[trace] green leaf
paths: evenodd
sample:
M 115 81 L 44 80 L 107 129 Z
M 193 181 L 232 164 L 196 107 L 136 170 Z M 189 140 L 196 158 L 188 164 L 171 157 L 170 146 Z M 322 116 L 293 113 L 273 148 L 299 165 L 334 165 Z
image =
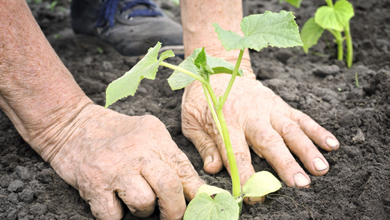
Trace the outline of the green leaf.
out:
M 184 215 L 184 220 L 238 220 L 239 216 L 239 207 L 234 198 L 230 193 L 220 193 L 215 196 L 213 200 L 207 193 L 203 193 L 199 194 L 190 202 Z
M 339 31 L 343 31 L 345 27 L 349 24 L 349 20 L 354 16 L 354 10 L 352 4 L 345 0 L 341 0 L 337 2 L 336 2 L 333 7 L 329 6 L 323 6 L 317 9 L 317 10 L 315 14 L 315 22 L 320 26 L 325 29 L 331 29 Z
M 145 78 L 150 79 L 154 79 L 156 75 L 158 68 L 159 64 L 166 58 L 174 56 L 173 51 L 166 51 L 161 55 L 160 59 L 157 59 L 159 51 L 162 43 L 158 42 L 155 47 L 149 49 L 148 52 L 143 59 L 142 59 L 131 69 L 127 72 L 121 77 L 115 80 L 108 85 L 106 92 L 106 108 L 110 105 L 114 103 L 118 100 L 126 97 L 130 95 L 134 95 L 136 91 L 141 80 Z
M 174 57 L 175 55 L 172 50 L 166 50 L 168 51 L 164 51 L 160 56 L 160 62 L 170 57 Z
M 284 2 L 285 1 L 297 8 L 301 8 L 300 7 L 302 0 L 280 0 L 279 2 L 280 4 Z
M 282 186 L 279 180 L 273 175 L 269 172 L 265 171 L 261 171 L 256 173 L 252 175 L 244 185 L 243 187 L 243 191 L 244 197 L 259 197 L 264 196 L 272 192 L 279 190 Z
M 301 31 L 301 38 L 303 42 L 303 48 L 305 52 L 306 54 L 311 46 L 318 44 L 317 43 L 319 38 L 322 36 L 324 29 L 319 26 L 315 21 L 314 18 L 310 18 L 304 25 Z
M 210 56 L 205 52 L 208 68 L 209 66 L 212 70 L 210 74 L 224 73 L 231 74 L 234 68 L 234 65 L 222 59 Z M 179 71 L 175 70 L 172 75 L 168 78 L 168 82 L 172 90 L 176 90 L 181 89 L 191 83 L 196 79 L 186 74 Z M 194 60 L 198 58 L 198 56 L 202 51 L 202 47 L 194 50 L 193 54 L 186 58 L 179 66 L 180 67 L 189 71 L 195 74 L 200 75 L 199 69 L 197 67 L 194 63 Z M 242 76 L 244 75 L 241 69 L 238 73 Z M 226 72 L 222 72 L 223 69 L 227 70 Z M 199 65 L 200 60 L 197 61 Z
M 294 16 L 291 12 L 282 11 L 279 13 L 275 13 L 267 11 L 263 14 L 250 15 L 244 18 L 241 23 L 241 29 L 245 36 L 241 36 L 233 32 L 224 30 L 216 23 L 213 24 L 223 45 L 226 50 L 242 49 L 250 48 L 259 51 L 263 48 L 268 46 L 286 48 L 286 47 L 301 46 L 303 45 L 299 34 L 298 25 L 295 23 Z
M 209 194 L 207 195 L 211 196 L 215 194 L 223 193 L 227 193 L 231 194 L 228 191 L 221 188 L 205 184 L 199 187 L 195 196 L 200 195 L 198 194 L 204 193 Z
M 214 73 L 211 67 L 208 65 L 206 52 L 205 51 L 203 47 L 202 50 L 198 54 L 194 60 L 193 58 L 193 63 L 197 68 L 197 72 L 201 75 L 206 76 L 211 75 Z

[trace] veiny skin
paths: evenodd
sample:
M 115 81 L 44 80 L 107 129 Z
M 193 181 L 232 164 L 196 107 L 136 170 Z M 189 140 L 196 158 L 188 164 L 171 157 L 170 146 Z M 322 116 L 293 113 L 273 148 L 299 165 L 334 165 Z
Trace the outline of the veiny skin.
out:
M 162 219 L 181 219 L 185 210 L 185 198 L 192 199 L 197 189 L 203 182 L 196 173 L 186 157 L 177 147 L 162 123 L 152 116 L 129 117 L 93 104 L 76 83 L 72 76 L 60 60 L 45 38 L 30 12 L 25 0 L 0 1 L 0 105 L 26 142 L 47 161 L 51 164 L 56 172 L 68 183 L 79 190 L 81 196 L 88 202 L 95 217 L 99 219 L 120 219 L 123 214 L 119 199 L 123 201 L 136 216 L 147 216 L 153 211 L 156 197 L 160 207 Z M 243 184 L 253 171 L 249 156 L 248 145 L 251 145 L 255 152 L 269 161 L 281 177 L 288 185 L 303 186 L 307 185 L 308 177 L 292 158 L 290 151 L 297 154 L 310 172 L 316 175 L 323 175 L 329 167 L 310 141 L 309 137 L 322 148 L 330 150 L 329 143 L 336 149 L 339 145 L 335 137 L 316 124 L 308 117 L 289 107 L 271 91 L 256 81 L 250 70 L 250 61 L 246 52 L 242 66 L 248 78 L 238 78 L 224 110 L 232 136 L 232 140 Z M 208 23 L 217 22 L 225 29 L 229 26 L 236 32 L 242 16 L 241 1 L 208 1 L 182 1 L 181 6 L 184 12 L 190 9 L 192 13 L 183 14 L 184 39 L 187 56 L 193 49 L 204 46 L 210 55 L 233 61 L 237 52 L 226 53 L 214 35 L 214 31 Z M 227 165 L 221 142 L 211 122 L 203 94 L 198 83 L 194 83 L 186 89 L 183 104 L 183 131 L 195 144 L 205 161 L 208 155 L 212 155 L 214 160 L 205 167 L 206 172 L 213 173 L 219 171 L 223 164 Z M 212 78 L 216 90 L 221 91 L 226 87 L 227 79 L 226 75 L 220 75 Z M 325 163 L 325 169 L 315 172 L 313 159 L 318 158 Z M 197 33 L 202 27 L 206 27 L 202 33 Z M 326 143 L 329 137 L 334 141 Z M 296 178 L 297 173 L 301 174 L 300 178 Z M 284 145 L 282 137 L 288 146 Z
M 236 158 L 242 185 L 254 171 L 251 161 L 249 146 L 261 157 L 266 159 L 274 168 L 282 180 L 289 186 L 308 187 L 310 183 L 310 178 L 293 158 L 292 153 L 298 156 L 308 171 L 314 175 L 324 175 L 329 169 L 329 165 L 311 141 L 312 140 L 320 147 L 328 151 L 339 149 L 339 143 L 334 136 L 316 123 L 308 116 L 290 107 L 279 97 L 255 79 L 251 66 L 249 54 L 246 50 L 240 67 L 244 72 L 245 78 L 238 77 L 223 109 Z M 226 51 L 219 40 L 212 24 L 217 23 L 225 30 L 241 33 L 240 23 L 242 19 L 242 0 L 226 0 L 200 0 L 196 1 L 181 0 L 181 14 L 183 29 L 185 52 L 186 56 L 190 55 L 194 49 L 204 47 L 209 55 L 221 58 L 235 64 L 239 51 Z M 205 172 L 215 173 L 228 165 L 225 149 L 215 127 L 199 82 L 195 82 L 185 88 L 182 105 L 182 124 L 183 132 L 195 145 L 203 159 Z M 230 76 L 224 75 L 212 76 L 211 83 L 217 95 L 221 95 L 227 86 Z M 244 201 L 248 203 L 261 202 L 263 198 L 251 198 Z
M 176 146 L 162 122 L 153 116 L 129 117 L 94 104 L 82 91 L 49 44 L 34 19 L 25 0 L 6 1 L 0 0 L 0 66 L 0 105 L 27 143 L 46 160 L 65 181 L 80 191 L 80 195 L 90 204 L 93 215 L 98 219 L 122 219 L 123 209 L 119 199 L 123 201 L 136 216 L 144 217 L 150 215 L 155 207 L 156 197 L 159 204 L 162 219 L 181 219 L 186 208 L 185 198 L 192 199 L 200 185 L 204 184 L 185 155 Z
M 95 105 L 88 105 L 73 121 L 71 131 L 67 131 L 66 141 L 50 163 L 60 176 L 79 191 L 82 198 L 88 202 L 95 217 L 102 219 L 120 219 L 122 215 L 122 209 L 119 199 L 123 201 L 136 216 L 146 217 L 153 213 L 157 197 L 163 219 L 180 219 L 183 215 L 186 206 L 185 197 L 189 200 L 193 198 L 198 187 L 204 183 L 199 177 L 186 156 L 178 148 L 171 138 L 163 123 L 153 116 L 128 117 Z
M 237 77 L 223 110 L 228 127 L 241 179 L 243 185 L 254 172 L 251 161 L 249 145 L 255 153 L 269 162 L 278 173 L 281 179 L 289 186 L 304 187 L 309 184 L 309 177 L 292 156 L 291 152 L 297 155 L 311 174 L 322 175 L 328 171 L 329 166 L 325 159 L 310 139 L 323 149 L 329 151 L 333 150 L 339 145 L 332 147 L 325 142 L 327 138 L 337 139 L 331 134 L 303 113 L 290 107 L 278 96 L 259 82 L 249 77 Z M 183 98 L 182 115 L 182 125 L 184 133 L 196 146 L 205 163 L 204 170 L 209 173 L 215 173 L 221 170 L 223 166 L 229 167 L 225 148 L 206 103 L 200 83 L 195 83 L 187 88 Z M 214 75 L 211 80 L 217 95 L 221 95 L 227 86 L 230 75 Z M 298 172 L 307 178 L 307 184 L 302 185 L 293 178 Z M 317 157 L 327 165 L 325 169 L 316 169 L 314 161 Z M 214 159 L 211 161 L 207 160 L 210 155 Z

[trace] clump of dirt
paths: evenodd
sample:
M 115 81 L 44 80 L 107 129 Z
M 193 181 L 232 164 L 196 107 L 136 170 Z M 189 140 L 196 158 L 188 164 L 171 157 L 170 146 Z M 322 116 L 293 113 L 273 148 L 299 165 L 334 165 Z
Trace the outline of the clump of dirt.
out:
M 284 186 L 280 191 L 269 196 L 265 203 L 243 207 L 242 219 L 390 219 L 390 104 L 390 2 L 385 0 L 366 1 L 358 0 L 352 2 L 355 9 L 355 16 L 350 20 L 355 52 L 354 64 L 351 69 L 346 68 L 344 63 L 337 61 L 334 53 L 336 50 L 330 36 L 321 39 L 318 45 L 310 50 L 318 54 L 305 54 L 301 48 L 282 49 L 274 48 L 265 49 L 259 53 L 251 52 L 252 65 L 258 79 L 273 90 L 292 106 L 306 113 L 334 134 L 341 141 L 341 148 L 337 151 L 323 153 L 330 165 L 330 171 L 324 176 L 311 176 L 312 184 L 309 189 L 297 189 Z M 88 206 L 80 197 L 77 191 L 65 183 L 22 139 L 4 113 L 0 113 L 0 219 L 93 219 Z M 99 43 L 86 42 L 82 37 L 74 35 L 70 28 L 69 1 L 64 0 L 53 10 L 47 9 L 48 1 L 37 4 L 32 1 L 30 5 L 34 15 L 52 45 L 84 91 L 95 103 L 103 105 L 105 101 L 105 89 L 110 82 L 120 76 L 138 61 L 138 57 L 123 57 L 116 53 L 113 49 Z M 194 147 L 181 133 L 180 110 L 182 91 L 171 91 L 166 81 L 171 71 L 163 68 L 155 81 L 144 80 L 135 96 L 116 103 L 111 109 L 129 115 L 153 114 L 164 122 L 178 146 L 186 153 L 203 179 L 209 183 L 230 190 L 230 178 L 226 171 L 213 175 L 206 174 L 202 169 L 202 160 Z M 301 27 L 307 19 L 314 15 L 315 9 L 325 2 L 304 0 L 300 9 L 296 9 L 286 4 L 280 5 L 277 0 L 257 1 L 245 0 L 244 5 L 244 14 L 262 13 L 266 10 L 276 11 L 290 10 L 295 12 L 297 22 Z M 179 8 L 168 1 L 158 2 L 175 20 L 180 21 Z M 267 170 L 275 173 L 265 160 L 261 159 L 253 153 L 252 160 L 256 171 Z M 152 216 L 146 219 L 159 219 L 158 209 Z M 170 58 L 169 62 L 180 63 L 182 58 Z M 127 211 L 125 219 L 137 219 Z M 356 84 L 356 74 L 359 81 L 359 88 Z

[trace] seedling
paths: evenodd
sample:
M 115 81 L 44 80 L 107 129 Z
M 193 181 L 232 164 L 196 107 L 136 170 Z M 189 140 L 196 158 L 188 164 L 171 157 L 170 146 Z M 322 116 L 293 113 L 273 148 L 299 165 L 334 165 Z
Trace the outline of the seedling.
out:
M 352 4 L 345 0 L 339 0 L 334 5 L 332 0 L 325 0 L 328 6 L 322 6 L 319 8 L 317 10 L 314 17 L 310 18 L 304 25 L 301 32 L 301 37 L 304 44 L 303 48 L 306 53 L 308 52 L 309 48 L 317 44 L 318 40 L 323 34 L 324 30 L 328 30 L 335 38 L 337 44 L 338 50 L 338 59 L 343 61 L 343 55 L 344 47 L 343 45 L 345 39 L 347 48 L 346 62 L 349 69 L 352 65 L 353 57 L 353 47 L 352 38 L 350 32 L 350 26 L 349 21 L 354 15 L 354 10 Z M 344 30 L 344 37 L 341 35 Z
M 279 0 L 279 3 L 283 3 L 285 1 L 297 8 L 300 8 L 300 6 L 302 2 L 302 0 Z
M 217 24 L 213 24 L 220 40 L 226 50 L 240 50 L 235 66 L 224 60 L 207 55 L 204 48 L 197 49 L 178 66 L 164 62 L 165 58 L 174 57 L 173 51 L 165 51 L 158 57 L 161 43 L 157 43 L 155 47 L 151 48 L 142 60 L 120 78 L 112 82 L 108 87 L 106 93 L 106 107 L 123 98 L 135 93 L 141 80 L 145 78 L 154 79 L 160 65 L 175 70 L 168 79 L 168 83 L 173 90 L 181 89 L 196 80 L 201 82 L 213 119 L 225 146 L 230 167 L 232 182 L 232 194 L 225 190 L 207 185 L 200 187 L 195 197 L 190 203 L 183 219 L 238 219 L 243 199 L 247 197 L 260 197 L 277 190 L 281 188 L 281 183 L 271 173 L 264 171 L 253 174 L 242 188 L 229 134 L 222 110 L 237 75 L 244 75 L 239 68 L 245 49 L 249 48 L 259 51 L 263 48 L 270 46 L 283 48 L 297 46 L 302 46 L 298 28 L 294 20 L 294 15 L 290 12 L 283 11 L 276 13 L 267 11 L 263 14 L 247 16 L 241 21 L 241 27 L 244 37 L 233 32 L 224 30 Z M 217 97 L 212 88 L 210 79 L 213 74 L 231 74 L 231 78 L 226 90 L 221 97 Z

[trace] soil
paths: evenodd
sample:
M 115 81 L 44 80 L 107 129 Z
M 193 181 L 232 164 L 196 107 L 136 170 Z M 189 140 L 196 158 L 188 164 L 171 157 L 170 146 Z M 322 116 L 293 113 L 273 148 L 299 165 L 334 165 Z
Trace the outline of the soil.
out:
M 305 54 L 301 48 L 283 49 L 273 48 L 265 49 L 260 52 L 251 52 L 253 68 L 259 80 L 272 89 L 292 106 L 306 113 L 335 135 L 341 143 L 341 148 L 335 152 L 322 152 L 330 165 L 330 171 L 324 176 L 311 176 L 312 183 L 309 189 L 300 189 L 284 187 L 276 193 L 269 195 L 265 203 L 251 206 L 244 205 L 241 219 L 363 219 L 390 219 L 390 47 L 390 0 L 354 0 L 355 15 L 351 21 L 351 27 L 355 52 L 353 68 L 348 69 L 343 62 L 337 61 L 334 53 L 336 48 L 329 34 L 322 38 L 309 54 Z M 22 139 L 4 113 L 0 111 L 0 219 L 93 219 L 88 206 L 80 197 L 77 191 L 65 183 Z M 47 9 L 48 1 L 37 3 L 31 1 L 30 6 L 41 28 L 60 57 L 85 92 L 95 103 L 103 105 L 105 101 L 105 89 L 110 82 L 120 76 L 138 61 L 140 57 L 123 57 L 107 46 L 85 40 L 70 30 L 69 0 L 62 0 L 53 10 Z M 226 170 L 216 175 L 208 175 L 202 169 L 202 160 L 193 145 L 182 135 L 180 117 L 181 96 L 183 91 L 171 91 L 166 81 L 171 71 L 162 68 L 155 81 L 144 80 L 135 96 L 116 103 L 111 109 L 129 115 L 153 114 L 162 120 L 178 145 L 188 156 L 202 178 L 209 183 L 228 189 L 232 186 Z M 315 9 L 325 2 L 304 0 L 300 9 L 284 4 L 280 5 L 277 0 L 267 0 L 262 1 L 248 0 L 243 2 L 245 15 L 267 11 L 291 10 L 295 12 L 297 22 L 301 28 L 305 21 L 314 15 Z M 178 7 L 168 1 L 158 1 L 173 19 L 180 22 L 180 15 Z M 253 154 L 252 159 L 256 171 L 267 170 L 275 173 L 266 161 Z M 158 209 L 152 216 L 146 219 L 159 219 Z M 180 63 L 182 58 L 171 58 L 169 62 Z M 138 219 L 127 212 L 124 219 Z M 355 85 L 357 75 L 359 86 Z

